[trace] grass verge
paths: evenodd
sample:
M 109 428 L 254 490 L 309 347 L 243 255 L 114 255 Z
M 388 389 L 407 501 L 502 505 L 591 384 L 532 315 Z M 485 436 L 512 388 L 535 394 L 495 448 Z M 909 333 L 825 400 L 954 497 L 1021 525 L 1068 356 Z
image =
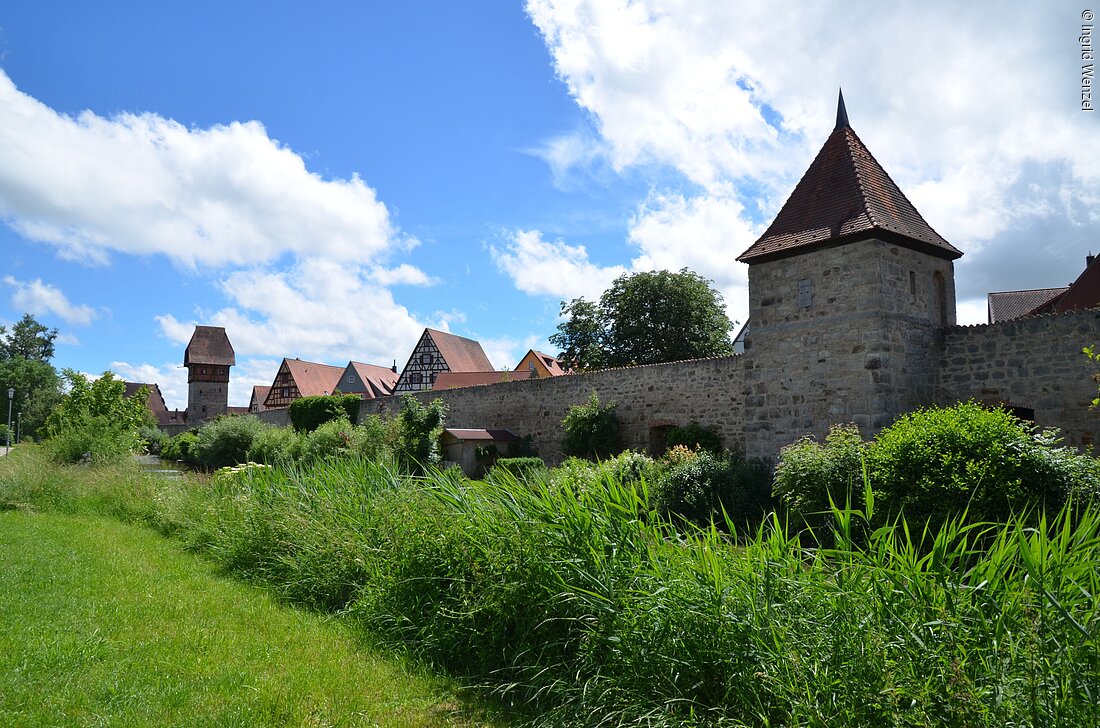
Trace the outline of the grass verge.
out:
M 338 619 L 278 605 L 265 591 L 216 577 L 213 566 L 151 532 L 108 518 L 0 511 L 0 726 L 468 726 L 485 724 L 462 707 L 446 683 L 374 653 Z

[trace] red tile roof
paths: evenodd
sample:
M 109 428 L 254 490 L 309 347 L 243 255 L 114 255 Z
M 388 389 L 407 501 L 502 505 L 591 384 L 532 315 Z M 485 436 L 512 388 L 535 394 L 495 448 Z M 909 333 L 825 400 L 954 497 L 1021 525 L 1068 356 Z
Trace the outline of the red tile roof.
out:
M 837 125 L 764 235 L 738 257 L 739 261 L 752 263 L 795 255 L 813 248 L 873 238 L 882 239 L 950 260 L 963 254 L 932 229 L 872 155 L 848 124 L 841 97 Z
M 1032 313 L 1061 313 L 1084 309 L 1093 308 L 1100 306 L 1100 265 L 1090 255 L 1086 268 L 1080 275 L 1061 295 L 1047 303 L 1038 305 Z
M 1051 288 L 1016 291 L 992 292 L 987 294 L 988 322 L 995 323 L 1020 318 L 1031 314 L 1034 310 L 1047 304 L 1069 290 L 1067 286 L 1058 288 Z
M 235 365 L 235 356 L 234 351 L 223 327 L 201 326 L 196 326 L 192 337 L 185 351 L 184 362 L 184 367 L 194 364 L 200 364 L 230 366 Z
M 531 370 L 515 371 L 450 372 L 439 372 L 432 388 L 433 391 L 489 384 L 510 381 L 525 380 L 531 377 Z
M 521 359 L 521 365 L 530 355 L 534 355 L 547 369 L 551 376 L 561 376 L 569 373 L 563 366 L 561 361 L 557 358 L 531 348 Z M 517 365 L 517 371 L 521 366 Z
M 376 398 L 393 394 L 399 375 L 390 368 L 358 362 L 351 361 L 345 371 L 349 368 L 354 370 L 360 380 L 367 387 L 364 391 L 356 393 L 363 394 L 366 399 Z
M 145 383 L 125 382 L 124 397 L 129 398 L 135 396 L 141 387 L 148 387 L 148 396 L 146 400 L 146 405 L 156 420 L 158 424 L 167 424 L 174 421 L 172 412 L 168 410 L 159 387 L 156 383 Z
M 345 368 L 325 364 L 305 361 L 298 359 L 283 359 L 290 372 L 295 385 L 301 397 L 329 395 L 333 392 L 338 384 Z M 276 384 L 272 387 L 278 389 L 280 385 Z
M 445 360 L 450 371 L 455 372 L 479 372 L 492 371 L 493 367 L 478 341 L 430 328 L 426 331 Z
M 263 405 L 269 393 L 271 388 L 270 386 L 254 385 L 251 396 L 250 403 L 250 407 L 254 404 Z

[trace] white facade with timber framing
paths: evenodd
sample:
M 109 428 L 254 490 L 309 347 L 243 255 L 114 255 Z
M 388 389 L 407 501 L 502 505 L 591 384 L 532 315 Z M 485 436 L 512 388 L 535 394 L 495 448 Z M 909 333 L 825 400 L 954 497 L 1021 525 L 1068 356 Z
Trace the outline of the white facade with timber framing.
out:
M 478 341 L 431 329 L 425 329 L 398 380 L 394 392 L 399 393 L 431 390 L 438 375 L 443 372 L 486 372 L 494 369 Z

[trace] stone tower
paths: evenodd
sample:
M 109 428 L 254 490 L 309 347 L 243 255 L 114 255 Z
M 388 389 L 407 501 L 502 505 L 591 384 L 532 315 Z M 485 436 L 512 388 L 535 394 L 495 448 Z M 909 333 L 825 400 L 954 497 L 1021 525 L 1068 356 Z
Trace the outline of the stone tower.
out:
M 197 326 L 185 351 L 183 364 L 188 370 L 188 396 L 187 419 L 189 425 L 194 425 L 217 416 L 227 414 L 228 399 L 229 368 L 235 364 L 235 353 L 223 327 Z
M 852 130 L 841 94 L 835 128 L 767 231 L 737 259 L 749 265 L 749 327 L 745 345 L 746 452 L 751 456 L 774 457 L 781 447 L 808 433 L 823 438 L 831 424 L 854 422 L 867 437 L 889 424 L 902 413 L 934 401 L 943 330 L 956 322 L 953 262 L 962 254 L 929 226 Z

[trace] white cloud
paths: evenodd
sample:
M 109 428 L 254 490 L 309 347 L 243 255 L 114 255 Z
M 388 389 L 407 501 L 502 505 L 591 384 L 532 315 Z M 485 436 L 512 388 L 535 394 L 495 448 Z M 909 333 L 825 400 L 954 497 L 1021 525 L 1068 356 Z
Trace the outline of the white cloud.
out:
M 307 169 L 300 155 L 269 137 L 260 122 L 239 122 L 194 129 L 151 113 L 123 113 L 107 118 L 86 110 L 75 117 L 62 114 L 17 89 L 8 76 L 0 70 L 0 217 L 26 237 L 55 246 L 63 257 L 94 263 L 106 263 L 111 253 L 162 254 L 183 266 L 250 266 L 275 261 L 285 254 L 318 256 L 341 261 L 368 260 L 416 242 L 402 239 L 392 226 L 387 209 L 361 178 L 326 180 Z
M 534 334 L 521 339 L 510 337 L 488 338 L 479 340 L 483 349 L 496 370 L 513 370 L 522 357 L 529 349 L 536 348 L 544 339 Z
M 239 356 L 296 357 L 338 365 L 354 360 L 383 365 L 410 352 L 424 326 L 406 309 L 396 302 L 388 290 L 372 282 L 369 273 L 358 267 L 329 260 L 307 258 L 288 270 L 251 269 L 232 272 L 221 280 L 221 289 L 235 305 L 211 312 L 201 312 L 195 321 L 180 321 L 170 314 L 156 317 L 164 336 L 177 343 L 186 345 L 197 323 L 225 327 Z
M 591 262 L 585 247 L 581 245 L 569 245 L 560 240 L 546 241 L 539 230 L 518 230 L 507 235 L 507 240 L 503 248 L 490 247 L 490 254 L 497 266 L 511 277 L 519 289 L 530 294 L 548 295 L 570 299 L 581 296 L 597 298 L 612 280 L 626 271 L 624 266 L 601 266 Z
M 39 278 L 29 281 L 20 281 L 11 276 L 6 276 L 2 279 L 4 284 L 13 288 L 11 302 L 13 307 L 36 315 L 51 314 L 58 316 L 68 324 L 82 326 L 89 326 L 96 317 L 96 311 L 90 306 L 72 304 L 59 288 L 45 283 Z
M 943 1 L 904 5 L 838 0 L 811 4 L 745 0 L 527 0 L 527 12 L 544 37 L 558 73 L 579 106 L 591 114 L 599 140 L 617 168 L 646 165 L 673 169 L 696 185 L 699 191 L 657 190 L 657 198 L 684 196 L 664 213 L 735 200 L 743 206 L 736 219 L 723 217 L 731 239 L 770 221 L 832 128 L 836 87 L 843 84 L 853 127 L 934 228 L 965 252 L 958 282 L 961 297 L 978 298 L 989 288 L 1020 287 L 974 272 L 997 267 L 999 260 L 1032 260 L 1031 272 L 1037 279 L 1074 277 L 1088 242 L 1100 238 L 1100 169 L 1084 151 L 1097 133 L 1094 115 L 1080 112 L 1076 91 L 1081 70 L 1075 52 L 1081 8 L 1070 3 L 1039 5 L 1018 0 L 996 6 Z M 662 257 L 657 248 L 648 251 L 651 200 L 636 217 L 631 237 L 654 262 Z M 731 281 L 721 263 L 699 261 L 703 274 Z M 569 161 L 583 154 L 546 155 L 557 177 Z M 1036 246 L 1073 248 L 1064 254 L 1035 256 Z M 1020 230 L 1043 232 L 1042 240 L 1021 235 Z
M 436 279 L 432 278 L 419 269 L 409 264 L 401 264 L 394 268 L 375 267 L 370 272 L 370 279 L 376 283 L 383 286 L 403 285 L 428 286 L 438 283 Z
M 151 384 L 157 383 L 168 409 L 186 409 L 187 403 L 187 371 L 179 364 L 165 364 L 158 366 L 146 363 L 132 365 L 124 361 L 112 361 L 109 368 L 122 379 L 126 381 Z

